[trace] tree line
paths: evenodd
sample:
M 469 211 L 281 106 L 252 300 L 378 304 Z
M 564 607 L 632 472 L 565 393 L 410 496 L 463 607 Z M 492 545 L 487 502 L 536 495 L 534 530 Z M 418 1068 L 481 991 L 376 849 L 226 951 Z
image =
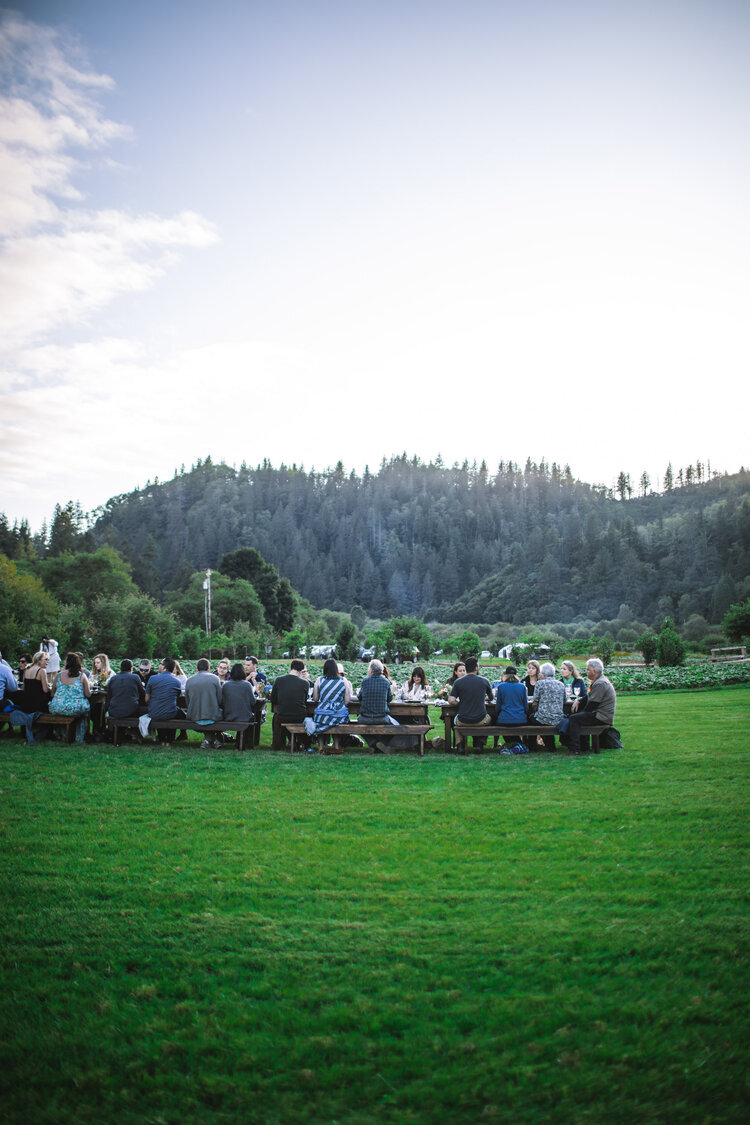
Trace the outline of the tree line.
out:
M 74 605 L 61 559 L 74 554 L 97 555 L 108 550 L 124 561 L 132 587 L 112 595 L 102 575 L 88 577 L 97 598 L 148 597 L 155 615 L 170 614 L 176 630 L 194 628 L 201 619 L 202 571 L 217 569 L 217 597 L 230 607 L 225 630 L 242 621 L 249 637 L 326 628 L 320 615 L 329 612 L 331 628 L 356 605 L 370 618 L 410 617 L 432 622 L 513 625 L 619 620 L 621 626 L 659 628 L 666 616 L 697 636 L 721 622 L 728 609 L 750 596 L 750 473 L 716 475 L 704 463 L 664 473 L 664 492 L 653 492 L 643 474 L 641 495 L 634 497 L 622 479 L 614 490 L 576 480 L 566 465 L 501 461 L 493 473 L 485 465 L 426 463 L 405 454 L 383 462 L 377 472 L 347 473 L 341 463 L 324 472 L 267 463 L 236 469 L 207 459 L 171 478 L 114 498 L 89 515 L 74 501 L 56 507 L 50 525 L 33 536 L 25 520 L 12 526 L 0 515 L 0 551 L 43 585 L 63 605 Z M 236 598 L 237 582 L 252 586 Z

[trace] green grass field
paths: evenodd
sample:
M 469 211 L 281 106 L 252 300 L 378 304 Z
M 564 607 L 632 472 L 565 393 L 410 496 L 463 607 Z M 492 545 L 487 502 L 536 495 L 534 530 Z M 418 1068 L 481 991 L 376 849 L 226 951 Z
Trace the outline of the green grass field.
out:
M 5 736 L 0 741 L 0 824 L 2 832 L 2 1120 L 7 1123 L 252 1123 L 513 1122 L 743 1123 L 748 1119 L 747 792 L 750 688 L 622 697 L 617 719 L 627 749 L 580 757 L 540 753 L 521 757 L 416 755 L 326 757 L 248 752 L 52 744 L 30 748 Z

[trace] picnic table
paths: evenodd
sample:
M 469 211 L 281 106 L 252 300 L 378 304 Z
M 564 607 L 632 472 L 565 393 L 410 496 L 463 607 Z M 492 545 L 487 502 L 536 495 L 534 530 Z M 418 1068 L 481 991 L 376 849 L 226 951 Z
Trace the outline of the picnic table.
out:
M 556 727 L 533 724 L 505 727 L 496 725 L 497 711 L 496 704 L 487 702 L 486 712 L 490 717 L 490 724 L 471 726 L 464 726 L 457 728 L 465 739 L 493 738 L 495 745 L 500 737 L 504 738 L 506 734 L 520 738 L 537 736 L 546 737 L 559 736 Z M 447 750 L 455 748 L 455 737 L 456 729 L 453 721 L 458 712 L 458 705 L 444 705 L 442 712 L 445 731 L 445 746 Z M 594 753 L 600 753 L 599 737 L 605 730 L 609 729 L 608 723 L 581 728 L 581 744 L 588 745 L 589 736 Z M 570 714 L 570 704 L 565 704 L 565 715 Z

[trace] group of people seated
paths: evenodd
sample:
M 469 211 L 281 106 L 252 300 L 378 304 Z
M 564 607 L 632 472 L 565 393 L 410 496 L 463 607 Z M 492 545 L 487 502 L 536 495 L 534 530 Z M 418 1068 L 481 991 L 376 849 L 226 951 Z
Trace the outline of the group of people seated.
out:
M 174 731 L 159 726 L 158 720 L 185 718 L 198 726 L 209 726 L 216 722 L 253 722 L 256 701 L 264 698 L 268 679 L 259 669 L 257 657 L 251 657 L 230 667 L 229 660 L 220 660 L 212 674 L 208 660 L 199 659 L 195 676 L 187 677 L 176 660 L 166 656 L 154 671 L 150 660 L 141 660 L 135 671 L 131 659 L 122 660 L 119 673 L 114 673 L 106 654 L 100 653 L 93 658 L 91 669 L 86 669 L 82 653 L 69 652 L 60 670 L 49 671 L 51 655 L 46 646 L 34 655 L 22 654 L 16 676 L 0 655 L 0 716 L 13 727 L 24 729 L 28 744 L 35 744 L 40 729 L 34 725 L 42 714 L 60 715 L 75 719 L 75 740 L 81 743 L 88 737 L 95 742 L 105 737 L 107 715 L 116 718 L 144 717 L 142 731 L 152 724 L 162 745 L 170 745 Z M 221 744 L 219 739 L 204 739 L 204 746 Z M 177 739 L 187 739 L 187 731 L 180 731 Z
M 562 743 L 573 753 L 580 753 L 582 738 L 586 736 L 586 727 L 614 724 L 616 697 L 613 685 L 604 674 L 604 664 L 595 657 L 586 662 L 587 685 L 572 662 L 566 659 L 561 665 L 561 678 L 556 678 L 555 664 L 529 660 L 525 677 L 520 677 L 516 666 L 508 665 L 499 681 L 492 682 L 478 674 L 478 662 L 473 657 L 455 666 L 447 703 L 458 707 L 454 722 L 456 746 L 460 753 L 466 743 L 461 733 L 461 727 L 491 726 L 493 720 L 487 710 L 487 703 L 495 705 L 494 725 L 503 729 L 502 754 L 525 754 L 537 741 L 538 735 L 517 737 L 512 728 L 531 726 L 554 727 Z M 555 736 L 546 732 L 541 738 L 546 749 L 554 750 Z
M 186 677 L 176 659 L 165 657 L 154 671 L 149 660 L 142 660 L 135 671 L 132 660 L 124 659 L 115 674 L 105 653 L 95 655 L 90 671 L 79 652 L 69 652 L 60 671 L 50 672 L 50 649 L 44 646 L 35 655 L 22 654 L 16 676 L 0 655 L 0 716 L 24 731 L 30 745 L 36 741 L 35 721 L 45 712 L 75 718 L 75 740 L 105 738 L 106 718 L 139 718 L 142 736 L 152 726 L 161 745 L 170 746 L 176 733 L 158 721 L 184 718 L 198 728 L 219 723 L 253 723 L 257 701 L 265 699 L 268 681 L 255 656 L 233 664 L 223 657 L 212 671 L 208 659 L 199 659 L 196 674 Z M 480 674 L 475 657 L 455 663 L 452 674 L 437 694 L 438 702 L 458 708 L 454 720 L 456 747 L 462 753 L 465 747 L 463 727 L 492 726 L 503 729 L 502 754 L 524 754 L 537 743 L 537 735 L 514 734 L 514 728 L 527 726 L 554 727 L 563 744 L 578 754 L 588 725 L 613 725 L 616 705 L 615 691 L 598 658 L 587 660 L 585 680 L 570 659 L 562 662 L 558 679 L 554 664 L 531 659 L 522 678 L 514 665 L 506 667 L 500 679 L 492 682 Z M 422 720 L 412 715 L 394 719 L 388 708 L 393 701 L 427 704 L 433 695 L 422 666 L 415 666 L 401 688 L 391 680 L 387 666 L 374 658 L 356 694 L 340 663 L 329 657 L 314 684 L 302 659 L 292 659 L 289 673 L 275 678 L 270 695 L 273 712 L 273 749 L 284 747 L 287 724 L 305 724 L 305 748 L 312 750 L 315 738 L 350 720 L 349 703 L 356 698 L 360 705 L 357 723 L 383 727 L 382 735 L 361 739 L 347 735 L 351 744 L 366 744 L 377 753 L 417 746 L 419 738 L 402 731 L 389 733 L 389 727 L 415 725 Z M 547 730 L 540 737 L 546 749 L 554 749 L 554 736 Z M 224 737 L 204 737 L 203 747 L 223 745 Z M 308 700 L 315 704 L 312 716 L 308 716 Z M 187 739 L 187 731 L 180 730 L 177 739 Z M 494 704 L 494 715 L 488 714 L 487 705 Z
M 343 668 L 334 658 L 325 660 L 322 673 L 312 685 L 305 663 L 300 659 L 292 660 L 289 673 L 276 679 L 272 686 L 271 703 L 274 711 L 273 728 L 273 748 L 280 749 L 285 745 L 285 726 L 303 724 L 306 734 L 302 744 L 312 753 L 314 739 L 350 721 L 349 703 L 356 698 L 361 706 L 356 721 L 360 724 L 384 726 L 383 738 L 344 735 L 343 744 L 367 745 L 377 753 L 387 753 L 391 750 L 416 746 L 419 741 L 417 736 L 403 733 L 388 735 L 388 727 L 394 725 L 415 725 L 419 720 L 413 717 L 403 717 L 400 723 L 389 714 L 389 705 L 395 698 L 407 702 L 427 702 L 431 694 L 423 668 L 416 666 L 400 690 L 389 678 L 387 667 L 376 658 L 369 663 L 367 675 L 356 693 Z M 315 704 L 313 716 L 307 715 L 309 698 Z

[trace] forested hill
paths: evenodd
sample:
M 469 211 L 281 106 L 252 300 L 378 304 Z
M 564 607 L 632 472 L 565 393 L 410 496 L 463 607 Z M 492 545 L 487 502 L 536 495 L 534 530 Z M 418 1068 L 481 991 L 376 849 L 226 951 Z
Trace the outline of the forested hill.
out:
M 198 567 L 216 566 L 223 553 L 253 546 L 315 606 L 347 610 L 358 604 L 377 617 L 401 613 L 448 621 L 571 621 L 578 613 L 597 618 L 614 617 L 624 602 L 638 619 L 649 621 L 670 612 L 682 620 L 696 612 L 715 623 L 733 601 L 750 594 L 750 475 L 747 471 L 672 488 L 662 494 L 617 498 L 607 489 L 574 480 L 568 469 L 528 462 L 524 469 L 502 461 L 494 474 L 482 467 L 428 465 L 403 456 L 382 464 L 377 474 L 347 475 L 341 465 L 323 473 L 264 465 L 236 470 L 207 460 L 173 479 L 109 501 L 93 528 L 97 543 L 109 542 L 131 559 L 135 581 L 158 596 Z

